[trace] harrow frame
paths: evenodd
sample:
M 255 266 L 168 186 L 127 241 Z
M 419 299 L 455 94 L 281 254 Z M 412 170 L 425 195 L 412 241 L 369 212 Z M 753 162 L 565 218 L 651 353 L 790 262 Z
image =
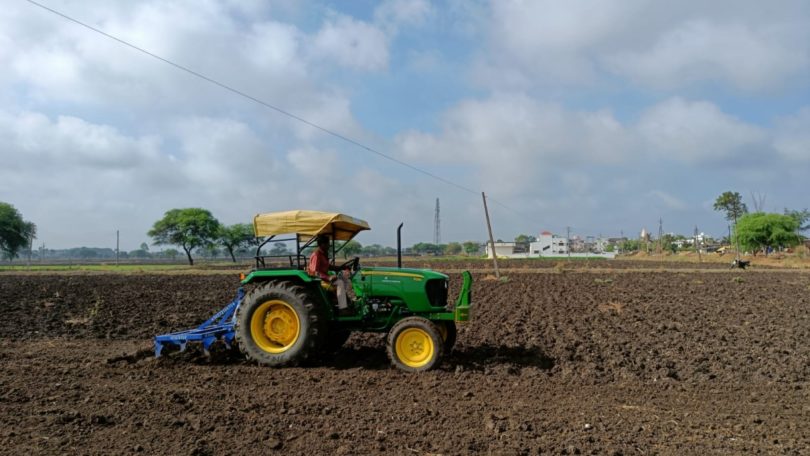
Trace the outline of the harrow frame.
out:
M 206 321 L 196 328 L 188 330 L 164 334 L 155 336 L 154 341 L 155 356 L 160 357 L 165 344 L 179 346 L 181 352 L 186 350 L 188 342 L 201 342 L 206 355 L 211 344 L 218 340 L 222 340 L 229 349 L 235 337 L 235 314 L 245 295 L 244 289 L 239 286 L 236 298 Z

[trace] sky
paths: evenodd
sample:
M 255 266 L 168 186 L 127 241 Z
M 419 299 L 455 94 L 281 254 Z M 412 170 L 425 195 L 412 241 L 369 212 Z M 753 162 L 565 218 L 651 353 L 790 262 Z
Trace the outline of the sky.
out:
M 250 223 L 256 213 L 301 209 L 343 212 L 367 220 L 373 229 L 356 239 L 363 244 L 395 245 L 395 226 L 404 221 L 403 244 L 433 241 L 436 198 L 440 200 L 441 242 L 487 239 L 481 192 L 486 192 L 496 239 L 543 232 L 636 237 L 642 228 L 657 234 L 660 219 L 665 232 L 689 234 L 695 229 L 720 237 L 727 231 L 727 221 L 711 206 L 720 193 L 737 190 L 751 208 L 754 195 L 764 198 L 765 211 L 809 208 L 807 186 L 810 176 L 810 2 L 742 0 L 660 2 L 651 0 L 541 1 L 398 0 L 335 2 L 276 0 L 181 0 L 177 1 L 37 0 L 46 6 L 304 120 L 307 124 L 208 82 L 25 1 L 8 0 L 0 11 L 0 168 L 0 201 L 10 203 L 38 227 L 37 247 L 114 247 L 118 229 L 124 251 L 151 241 L 146 232 L 168 209 L 206 207 L 224 224 Z

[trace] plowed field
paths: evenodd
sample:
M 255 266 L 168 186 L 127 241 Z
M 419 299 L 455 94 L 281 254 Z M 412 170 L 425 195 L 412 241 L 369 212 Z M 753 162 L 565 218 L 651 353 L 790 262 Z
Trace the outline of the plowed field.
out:
M 483 274 L 475 274 L 473 321 L 460 328 L 456 349 L 436 371 L 413 375 L 389 368 L 381 335 L 355 334 L 337 355 L 304 368 L 264 369 L 221 349 L 208 358 L 194 351 L 155 360 L 151 355 L 151 336 L 196 325 L 231 300 L 237 284 L 235 275 L 0 275 L 0 367 L 0 454 L 71 454 L 377 454 L 416 455 L 441 454 L 807 454 L 810 450 L 810 274 L 805 272 L 708 270 L 704 271 L 561 270 L 550 268 L 509 273 L 507 281 L 488 280 Z M 460 275 L 453 273 L 451 287 L 457 291 Z

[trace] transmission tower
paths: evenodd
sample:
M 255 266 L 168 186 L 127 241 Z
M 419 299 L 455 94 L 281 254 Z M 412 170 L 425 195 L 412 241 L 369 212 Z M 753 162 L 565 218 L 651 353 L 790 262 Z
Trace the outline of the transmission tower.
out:
M 441 240 L 440 229 L 440 207 L 439 198 L 436 198 L 435 212 L 434 223 L 434 236 L 433 240 L 435 245 L 440 245 Z

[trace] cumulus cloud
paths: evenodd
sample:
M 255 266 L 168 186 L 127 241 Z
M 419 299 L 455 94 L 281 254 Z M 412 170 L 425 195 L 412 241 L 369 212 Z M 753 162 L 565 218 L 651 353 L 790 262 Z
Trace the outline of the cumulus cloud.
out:
M 739 23 L 718 23 L 706 20 L 692 20 L 679 25 L 661 35 L 650 48 L 640 51 L 621 51 L 605 57 L 610 69 L 640 83 L 655 87 L 670 89 L 698 82 L 709 81 L 732 84 L 740 89 L 748 91 L 772 88 L 800 74 L 807 69 L 810 63 L 806 41 L 810 36 L 804 37 L 805 43 L 792 41 L 797 37 L 790 33 L 782 34 L 777 26 L 761 28 Z
M 91 171 L 115 170 L 124 171 L 135 167 L 142 163 L 156 159 L 158 140 L 153 137 L 132 138 L 124 135 L 115 128 L 105 125 L 96 125 L 72 116 L 59 116 L 55 121 L 40 113 L 32 112 L 11 113 L 3 111 L 0 115 L 0 135 L 9 154 L 9 159 L 4 166 L 7 172 L 35 168 L 40 171 L 74 171 L 78 168 L 85 168 Z
M 622 162 L 626 153 L 629 139 L 623 126 L 608 112 L 572 112 L 556 104 L 542 103 L 524 95 L 504 94 L 481 100 L 468 100 L 452 108 L 444 115 L 441 133 L 436 135 L 417 132 L 411 132 L 398 136 L 397 144 L 405 158 L 425 163 L 453 163 L 460 160 L 475 164 L 482 179 L 498 181 L 498 190 L 508 194 L 525 189 L 528 183 L 542 181 L 542 177 L 558 166 L 601 164 Z
M 434 13 L 433 6 L 426 0 L 386 0 L 377 7 L 374 12 L 375 22 L 382 25 L 390 33 L 396 33 L 401 26 L 417 26 L 422 24 Z
M 488 49 L 477 58 L 475 79 L 487 87 L 521 89 L 559 85 L 566 86 L 593 86 L 605 83 L 603 75 L 608 74 L 651 87 L 669 90 L 709 83 L 727 84 L 741 91 L 773 90 L 796 81 L 810 66 L 810 33 L 805 25 L 810 18 L 808 11 L 799 1 L 783 2 L 777 10 L 762 2 L 708 2 L 688 1 L 665 5 L 647 0 L 617 1 L 529 2 L 492 1 L 487 25 Z
M 321 59 L 332 60 L 346 67 L 362 70 L 372 71 L 386 68 L 388 63 L 388 37 L 378 28 L 371 24 L 343 15 L 337 15 L 336 17 L 326 22 L 313 39 L 313 52 L 314 56 Z
M 678 98 L 672 98 L 653 106 L 643 113 L 637 125 L 638 134 L 648 154 L 669 160 L 693 164 L 725 162 L 729 164 L 733 163 L 732 159 L 754 159 L 756 155 L 766 152 L 768 148 L 768 134 L 761 128 L 741 121 L 723 112 L 714 104 L 703 101 L 691 102 Z

